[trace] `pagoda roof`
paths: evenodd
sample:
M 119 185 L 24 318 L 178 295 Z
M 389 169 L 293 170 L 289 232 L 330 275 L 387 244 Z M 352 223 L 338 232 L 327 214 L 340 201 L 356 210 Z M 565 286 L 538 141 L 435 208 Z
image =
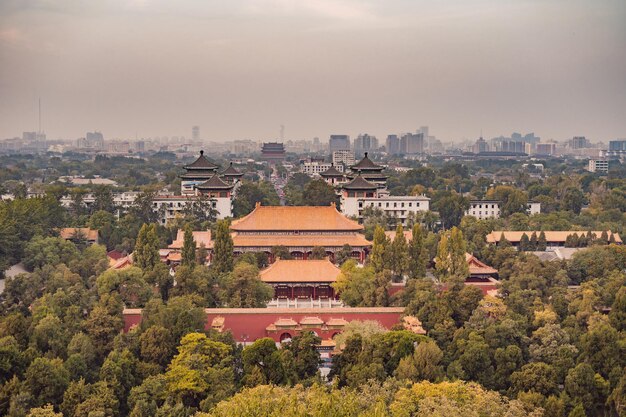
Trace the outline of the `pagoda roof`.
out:
M 233 185 L 227 183 L 220 179 L 218 175 L 213 175 L 211 178 L 201 184 L 196 185 L 196 189 L 224 189 L 224 190 L 233 188 Z
M 229 176 L 234 177 L 243 176 L 244 174 L 240 172 L 235 168 L 234 167 L 232 162 L 230 162 L 229 166 L 224 170 L 220 174 L 227 177 Z
M 465 253 L 466 261 L 468 265 L 470 275 L 487 275 L 498 274 L 498 270 L 491 267 L 477 259 L 475 256 L 469 253 Z
M 347 183 L 342 186 L 343 189 L 352 190 L 377 190 L 378 186 L 368 181 L 359 174 L 353 180 Z
M 336 208 L 334 204 L 327 206 L 263 206 L 258 202 L 255 209 L 247 215 L 239 219 L 233 221 L 230 227 L 232 231 L 286 231 L 290 232 L 299 231 L 361 231 L 363 226 L 341 214 Z
M 384 169 L 385 168 L 381 166 L 374 163 L 368 156 L 368 152 L 365 152 L 364 155 L 363 159 L 362 159 L 356 164 L 352 166 L 351 167 L 352 170 L 372 170 L 376 171 L 376 170 L 380 171 Z
M 334 166 L 335 165 L 331 165 L 331 167 L 325 171 L 320 173 L 320 176 L 325 177 L 344 177 L 345 174 L 337 170 Z
M 278 259 L 267 268 L 260 272 L 260 280 L 267 283 L 281 283 L 320 282 L 335 282 L 341 273 L 340 269 L 327 259 L 319 260 L 286 260 Z
M 196 171 L 187 172 L 181 175 L 180 176 L 181 179 L 198 180 L 207 180 L 216 175 L 216 171 L 214 170 L 194 170 Z
M 207 159 L 204 155 L 204 150 L 200 150 L 200 155 L 195 161 L 190 164 L 183 167 L 186 170 L 217 170 L 219 167 Z

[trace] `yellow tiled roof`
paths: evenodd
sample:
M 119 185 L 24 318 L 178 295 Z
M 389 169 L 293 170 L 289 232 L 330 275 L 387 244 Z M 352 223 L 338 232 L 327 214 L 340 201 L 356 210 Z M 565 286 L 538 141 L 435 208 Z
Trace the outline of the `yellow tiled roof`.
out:
M 193 238 L 196 244 L 196 248 L 199 248 L 202 243 L 204 244 L 206 248 L 213 248 L 213 242 L 211 239 L 211 230 L 205 231 L 192 231 Z M 175 240 L 167 248 L 174 249 L 182 249 L 184 242 L 184 230 L 180 229 L 177 232 L 177 236 Z
M 87 240 L 94 241 L 98 239 L 98 230 L 94 230 L 89 228 L 62 228 L 60 231 L 60 237 L 64 239 L 72 239 L 79 234 Z
M 497 274 L 498 270 L 491 267 L 484 263 L 479 260 L 474 256 L 472 254 L 466 253 L 466 260 L 468 264 L 470 275 L 475 274 Z
M 341 271 L 327 259 L 321 260 L 283 260 L 279 259 L 267 268 L 260 272 L 260 279 L 264 282 L 272 283 L 287 282 L 335 282 Z
M 258 203 L 254 210 L 249 214 L 240 219 L 232 221 L 231 230 L 236 231 L 324 231 L 330 230 L 353 231 L 359 231 L 364 228 L 356 222 L 349 219 L 338 211 L 334 204 L 327 206 L 263 206 Z

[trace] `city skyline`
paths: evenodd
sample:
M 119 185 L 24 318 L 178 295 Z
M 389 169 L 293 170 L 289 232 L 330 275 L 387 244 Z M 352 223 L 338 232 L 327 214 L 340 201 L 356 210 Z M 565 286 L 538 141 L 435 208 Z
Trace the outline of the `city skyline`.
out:
M 42 128 L 50 138 L 74 139 L 96 129 L 109 138 L 169 136 L 191 137 L 191 126 L 201 126 L 201 140 L 214 141 L 249 138 L 264 140 L 279 138 L 281 125 L 285 125 L 285 139 L 326 139 L 332 134 L 368 133 L 383 141 L 387 134 L 414 131 L 426 124 L 437 138 L 448 142 L 483 137 L 495 137 L 513 132 L 535 132 L 545 140 L 562 140 L 582 135 L 595 142 L 626 137 L 626 27 L 626 3 L 608 0 L 585 4 L 554 0 L 484 1 L 438 3 L 398 1 L 389 2 L 252 0 L 215 5 L 195 0 L 175 4 L 145 0 L 85 4 L 68 1 L 23 3 L 11 0 L 0 4 L 0 60 L 9 64 L 0 68 L 0 138 L 10 138 L 37 129 L 37 100 L 42 99 Z

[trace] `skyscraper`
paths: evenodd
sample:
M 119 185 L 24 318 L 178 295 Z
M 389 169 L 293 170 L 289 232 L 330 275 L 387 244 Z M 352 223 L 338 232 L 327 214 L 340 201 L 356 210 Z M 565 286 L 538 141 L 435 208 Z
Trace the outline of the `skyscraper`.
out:
M 588 147 L 586 138 L 583 136 L 579 136 L 577 137 L 573 137 L 572 141 L 571 142 L 572 149 L 581 149 L 586 148 Z
M 414 134 L 408 133 L 401 137 L 399 146 L 401 153 L 412 154 L 416 154 L 423 153 L 424 147 L 424 133 L 418 133 Z
M 388 135 L 386 141 L 386 150 L 389 155 L 391 155 L 399 153 L 400 149 L 400 141 L 397 135 Z
M 329 141 L 329 150 L 331 154 L 336 151 L 345 150 L 350 150 L 351 148 L 350 143 L 350 139 L 348 135 L 331 135 Z
M 198 141 L 200 138 L 200 127 L 198 126 L 193 126 L 192 129 L 192 140 L 194 141 Z

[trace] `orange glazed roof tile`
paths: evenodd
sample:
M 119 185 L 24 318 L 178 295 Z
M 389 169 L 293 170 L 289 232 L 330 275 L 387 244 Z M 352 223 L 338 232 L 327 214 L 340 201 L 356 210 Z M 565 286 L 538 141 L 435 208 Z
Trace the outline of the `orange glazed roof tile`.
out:
M 354 248 L 371 246 L 371 242 L 365 239 L 363 235 L 355 233 L 354 234 L 340 235 L 305 234 L 299 235 L 253 235 L 233 233 L 231 234 L 235 248 L 240 247 L 272 247 L 276 246 L 297 247 L 307 247 L 322 246 L 326 248 L 337 247 L 341 247 L 346 244 Z
M 60 231 L 60 237 L 67 240 L 75 238 L 78 234 L 85 239 L 90 241 L 94 241 L 98 239 L 98 230 L 94 230 L 89 228 L 62 228 Z
M 468 264 L 470 275 L 479 274 L 497 274 L 498 270 L 491 267 L 484 263 L 479 260 L 474 256 L 472 254 L 466 253 L 466 260 Z
M 297 326 L 298 323 L 297 322 L 290 318 L 282 318 L 275 321 L 274 325 L 277 327 L 286 327 Z
M 412 230 L 404 230 L 403 233 L 408 244 L 412 239 Z M 385 231 L 385 235 L 392 241 L 394 240 L 396 235 L 396 231 Z
M 530 238 L 533 232 L 535 232 L 538 238 L 542 231 L 493 231 L 485 237 L 488 243 L 498 243 L 503 232 L 507 241 L 517 243 L 520 241 L 524 233 Z M 587 234 L 587 231 L 544 231 L 547 242 L 557 242 L 564 243 L 569 235 L 576 234 L 580 237 Z M 616 242 L 621 245 L 622 241 L 619 234 L 607 231 L 609 241 L 613 234 Z M 600 238 L 603 232 L 604 231 L 591 231 L 591 233 L 596 235 L 596 238 Z
M 324 324 L 324 321 L 318 317 L 306 317 L 302 319 L 301 318 L 300 323 L 302 325 L 320 325 Z
M 335 327 L 344 326 L 348 324 L 348 322 L 342 318 L 332 318 L 326 322 L 326 325 L 329 326 Z
M 283 260 L 279 259 L 267 268 L 260 272 L 260 277 L 261 281 L 271 283 L 294 282 L 335 282 L 342 271 L 338 268 L 327 259 L 321 260 Z
M 327 206 L 263 206 L 258 203 L 254 210 L 249 214 L 240 219 L 233 221 L 230 227 L 233 231 L 328 231 L 336 230 L 341 231 L 359 231 L 364 228 L 356 222 L 349 219 L 338 211 L 334 204 Z
M 196 248 L 199 248 L 203 242 L 206 248 L 213 248 L 213 242 L 211 239 L 211 231 L 209 230 L 207 231 L 192 231 L 193 238 L 196 244 Z M 182 249 L 184 242 L 184 230 L 178 228 L 176 239 L 167 248 L 174 249 Z

